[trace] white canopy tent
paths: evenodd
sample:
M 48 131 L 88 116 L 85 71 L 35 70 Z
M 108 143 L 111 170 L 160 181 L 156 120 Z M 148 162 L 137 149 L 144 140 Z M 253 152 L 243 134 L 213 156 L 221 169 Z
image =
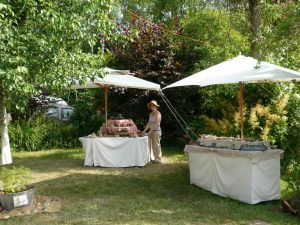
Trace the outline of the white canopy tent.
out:
M 243 87 L 244 83 L 250 83 L 268 81 L 285 81 L 300 80 L 300 73 L 292 70 L 275 65 L 265 62 L 260 62 L 252 57 L 248 57 L 241 55 L 238 56 L 204 70 L 178 81 L 162 89 L 183 86 L 189 86 L 193 85 L 204 86 L 219 84 L 225 84 L 240 83 L 240 103 L 241 125 L 241 135 L 243 138 Z
M 100 88 L 104 88 L 105 92 L 105 123 L 107 123 L 107 103 L 108 89 L 111 87 L 119 87 L 132 88 L 148 90 L 160 91 L 160 85 L 155 83 L 144 80 L 143 79 L 132 76 L 133 74 L 128 70 L 116 70 L 108 68 L 105 68 L 106 75 L 103 78 L 97 77 L 93 81 L 89 79 L 88 79 L 86 83 L 82 85 L 78 84 L 75 84 L 71 85 L 71 89 L 79 89 Z
M 86 83 L 82 85 L 79 84 L 75 84 L 71 85 L 71 89 L 86 89 L 91 88 L 108 87 L 113 86 L 117 87 L 134 88 L 139 89 L 152 90 L 159 91 L 160 89 L 160 85 L 155 83 L 144 80 L 140 78 L 134 77 L 132 72 L 131 74 L 129 70 L 116 70 L 108 68 L 104 68 L 106 74 L 103 78 L 97 77 L 92 82 L 89 78 Z

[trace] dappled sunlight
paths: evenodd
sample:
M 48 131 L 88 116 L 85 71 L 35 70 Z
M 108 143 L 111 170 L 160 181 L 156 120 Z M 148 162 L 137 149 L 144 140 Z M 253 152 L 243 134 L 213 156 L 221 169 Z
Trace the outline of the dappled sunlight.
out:
M 158 214 L 161 214 L 163 216 L 165 214 L 170 214 L 174 213 L 174 211 L 163 209 L 161 210 L 150 210 L 150 212 Z
M 116 175 L 122 175 L 120 174 L 129 175 L 127 174 L 133 175 L 159 173 L 168 173 L 175 169 L 179 169 L 187 166 L 187 161 L 186 157 L 183 152 L 172 152 L 172 154 L 168 153 L 165 157 L 163 155 L 162 164 L 155 164 L 149 163 L 143 167 L 114 168 L 98 167 L 84 167 L 84 152 L 80 149 L 73 150 L 52 150 L 36 152 L 28 152 L 14 153 L 13 158 L 15 164 L 20 164 L 28 167 L 35 173 L 35 177 L 43 176 L 50 177 L 58 177 L 62 173 L 71 173 L 94 174 L 100 174 L 105 175 L 109 174 Z
M 218 213 L 228 214 L 233 206 L 239 206 L 243 210 L 254 208 L 249 205 L 225 198 L 221 198 L 208 192 L 189 184 L 188 179 L 186 179 L 187 171 L 179 173 L 173 173 L 167 176 L 142 176 L 138 177 L 132 176 L 79 174 L 72 174 L 43 182 L 34 184 L 39 187 L 38 192 L 48 195 L 57 195 L 62 201 L 64 213 L 76 213 L 80 208 L 81 216 L 74 216 L 74 218 L 69 218 L 70 225 L 75 221 L 89 220 L 87 218 L 97 218 L 104 222 L 108 222 L 113 218 L 120 220 L 122 224 L 132 224 L 137 218 L 141 220 L 141 224 L 160 224 L 161 218 L 166 219 L 174 224 L 193 224 L 198 221 L 202 221 L 205 224 L 216 224 Z M 227 218 L 225 224 L 243 224 L 229 218 Z M 223 218 L 220 222 L 225 220 Z

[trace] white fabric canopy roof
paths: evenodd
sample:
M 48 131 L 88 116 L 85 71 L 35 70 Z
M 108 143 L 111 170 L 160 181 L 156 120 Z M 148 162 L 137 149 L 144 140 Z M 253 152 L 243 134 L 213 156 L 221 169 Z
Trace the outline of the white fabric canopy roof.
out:
M 140 78 L 135 77 L 131 75 L 130 71 L 126 70 L 115 70 L 107 68 L 105 68 L 105 72 L 107 73 L 103 78 L 97 77 L 92 82 L 89 78 L 87 81 L 84 85 L 77 84 L 71 85 L 71 89 L 79 89 L 92 88 L 107 87 L 112 86 L 130 88 L 131 88 L 160 91 L 160 85 L 155 83 L 144 80 Z
M 226 84 L 244 82 L 274 81 L 283 81 L 300 80 L 300 73 L 292 70 L 275 65 L 265 62 L 259 62 L 255 59 L 251 57 L 247 57 L 242 55 L 236 57 L 201 71 L 183 79 L 163 88 L 164 89 L 174 87 L 196 85 L 201 86 L 205 86 L 217 84 Z
M 170 85 L 163 88 L 164 89 L 174 87 L 195 85 L 200 86 L 206 86 L 210 85 L 221 84 L 240 83 L 240 106 L 241 128 L 241 136 L 243 139 L 243 83 L 257 82 L 270 81 L 283 81 L 300 80 L 300 73 L 295 71 L 272 64 L 265 62 L 260 62 L 252 57 L 248 57 L 241 55 L 228 60 L 199 72 L 176 82 Z
M 97 77 L 92 82 L 89 78 L 86 83 L 82 85 L 78 84 L 79 83 L 71 85 L 71 89 L 75 89 L 98 88 L 104 88 L 105 92 L 105 122 L 107 125 L 107 120 L 108 116 L 107 107 L 108 89 L 112 86 L 117 87 L 132 88 L 148 90 L 160 91 L 160 85 L 155 83 L 144 80 L 143 79 L 132 76 L 129 70 L 116 70 L 108 68 L 105 68 L 106 75 L 103 78 Z

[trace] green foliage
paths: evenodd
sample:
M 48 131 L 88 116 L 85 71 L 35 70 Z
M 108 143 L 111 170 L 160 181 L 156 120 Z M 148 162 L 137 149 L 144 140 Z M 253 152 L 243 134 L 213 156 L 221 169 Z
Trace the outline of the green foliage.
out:
M 97 132 L 104 122 L 104 115 L 105 111 L 104 102 L 104 92 L 101 88 L 93 90 L 90 89 L 86 90 L 77 92 L 77 99 L 72 95 L 71 101 L 73 108 L 74 106 L 74 111 L 69 122 L 77 128 L 77 137 L 85 136 L 94 132 Z M 109 98 L 109 109 L 110 111 L 111 104 L 114 100 L 113 96 L 112 98 Z
M 11 123 L 9 127 L 9 131 L 10 141 L 13 149 L 18 150 L 35 151 L 39 150 L 43 148 L 45 137 L 47 133 L 47 126 L 42 117 L 34 117 L 27 120 L 18 120 L 15 122 Z
M 134 12 L 146 18 L 151 17 L 155 22 L 159 22 L 163 21 L 169 25 L 175 25 L 178 23 L 179 19 L 183 17 L 188 11 L 198 11 L 204 8 L 206 4 L 210 4 L 206 1 L 200 0 L 194 1 L 196 0 L 165 0 L 161 1 L 157 0 L 158 1 L 148 0 L 120 0 L 123 9 L 122 13 L 124 14 L 125 20 L 132 17 L 130 12 Z
M 18 120 L 12 123 L 9 127 L 9 133 L 11 145 L 13 150 L 18 151 L 35 151 L 52 148 L 68 148 L 78 146 L 78 127 L 70 123 L 53 120 L 47 120 L 41 116 L 33 116 L 27 120 L 23 119 Z
M 138 77 L 160 84 L 164 86 L 174 81 L 179 76 L 177 63 L 174 59 L 174 52 L 176 47 L 172 39 L 166 30 L 166 27 L 162 24 L 157 24 L 145 21 L 134 16 L 128 25 L 123 27 L 123 33 L 132 38 L 132 41 L 128 42 L 124 45 L 115 45 L 112 51 L 116 54 L 114 64 L 124 69 L 130 69 Z M 162 102 L 160 97 L 157 92 L 146 92 L 139 90 L 120 90 L 116 89 L 111 91 L 112 92 L 109 102 L 115 102 L 113 109 L 127 117 L 131 118 L 136 122 L 140 129 L 147 123 L 148 117 L 148 110 L 146 105 L 150 100 L 155 99 L 162 103 L 160 109 L 163 115 L 163 120 L 162 125 L 164 129 L 164 136 L 170 134 L 169 130 L 175 131 L 174 126 L 178 128 L 177 124 L 174 124 L 174 119 L 167 108 Z
M 201 11 L 187 14 L 181 22 L 182 29 L 181 34 L 189 38 L 177 38 L 179 47 L 176 52 L 176 60 L 180 67 L 182 73 L 186 75 L 202 70 L 235 56 L 241 52 L 245 53 L 249 51 L 249 44 L 247 41 L 247 37 L 242 35 L 238 30 L 232 27 L 231 19 L 228 13 L 216 10 L 205 9 Z M 236 128 L 233 122 L 233 114 L 236 110 L 237 105 L 236 94 L 238 90 L 237 86 L 233 85 L 219 86 L 215 86 L 188 90 L 187 88 L 178 90 L 181 94 L 177 98 L 184 98 L 185 103 L 180 105 L 185 105 L 185 112 L 188 122 L 193 121 L 190 125 L 194 129 L 197 134 L 202 134 L 206 132 L 226 135 L 235 135 Z M 169 92 L 169 89 L 164 92 Z
M 210 117 L 218 119 L 222 119 L 224 116 L 226 119 L 233 120 L 234 118 L 234 113 L 238 110 L 239 104 L 238 100 L 239 86 L 235 84 L 229 84 L 225 85 L 215 85 L 204 87 L 198 88 L 199 95 L 201 98 L 201 106 L 203 114 L 209 115 Z M 247 99 L 249 97 L 245 95 L 245 102 Z
M 183 20 L 181 21 L 183 30 L 181 34 L 186 36 L 190 39 L 181 39 L 181 48 L 179 48 L 178 56 L 182 65 L 187 71 L 192 72 L 204 69 L 228 59 L 236 56 L 240 53 L 247 54 L 249 51 L 249 44 L 246 36 L 243 35 L 239 30 L 232 27 L 230 15 L 229 13 L 220 11 L 207 9 L 196 13 L 187 14 Z
M 247 136 L 251 138 L 256 139 L 268 141 L 274 144 L 280 142 L 283 138 L 287 132 L 287 118 L 286 113 L 287 115 L 286 106 L 288 101 L 289 95 L 282 95 L 277 97 L 277 101 L 273 101 L 274 105 L 263 106 L 261 100 L 258 101 L 255 106 L 250 109 L 247 113 L 247 115 L 245 118 L 246 124 L 248 125 Z
M 3 167 L 4 166 L 0 167 L 0 191 L 2 190 L 5 194 L 21 192 L 26 190 L 27 188 L 28 177 L 30 173 L 30 169 L 23 167 L 25 166 L 15 166 Z
M 224 118 L 222 119 L 217 119 L 209 118 L 209 117 L 205 115 L 201 115 L 198 119 L 191 122 L 191 126 L 192 126 L 198 137 L 200 137 L 202 133 L 203 134 L 213 134 L 219 136 L 235 136 L 236 132 L 236 128 L 231 121 L 228 120 Z
M 3 0 L 0 5 L 0 112 L 5 105 L 12 110 L 24 110 L 26 100 L 33 94 L 39 92 L 41 87 L 49 90 L 59 92 L 66 89 L 74 79 L 82 83 L 89 77 L 102 76 L 101 68 L 106 59 L 106 54 L 103 50 L 102 36 L 114 39 L 112 31 L 116 23 L 110 17 L 110 13 L 113 9 L 111 0 L 92 0 L 88 1 L 76 0 L 64 0 L 60 1 L 52 0 L 21 0 L 17 1 Z M 19 121 L 11 127 L 12 142 L 16 149 L 31 150 L 36 150 L 47 147 L 50 143 L 62 146 L 71 146 L 69 136 L 54 140 L 44 140 L 51 137 L 49 127 L 57 131 L 68 133 L 73 129 L 57 125 L 46 126 L 45 124 L 34 119 L 27 121 Z M 68 140 L 66 145 L 63 140 Z
M 176 64 L 174 60 L 174 53 L 175 47 L 163 24 L 157 24 L 145 21 L 137 17 L 133 17 L 130 23 L 126 26 L 122 27 L 124 35 L 132 38 L 131 41 L 121 45 L 117 43 L 113 48 L 113 51 L 115 55 L 115 61 L 114 63 L 123 68 L 129 69 L 134 72 L 137 77 L 146 78 L 149 80 L 159 83 L 163 85 L 169 81 L 171 76 L 176 75 Z
M 296 93 L 292 94 L 288 103 L 288 132 L 285 138 L 282 142 L 282 146 L 285 151 L 282 166 L 283 175 L 284 179 L 288 181 L 288 184 L 291 189 L 298 192 L 300 194 L 300 154 L 300 107 L 299 109 L 300 101 L 300 95 Z
M 115 64 L 125 69 L 129 69 L 137 74 L 136 75 L 151 81 L 159 83 L 163 86 L 171 83 L 183 77 L 179 71 L 186 75 L 192 71 L 198 70 L 219 62 L 230 56 L 235 56 L 241 51 L 247 51 L 248 47 L 246 38 L 242 36 L 239 32 L 230 28 L 230 17 L 225 13 L 220 13 L 211 10 L 187 15 L 182 24 L 183 31 L 178 33 L 199 41 L 182 38 L 176 38 L 174 35 L 170 36 L 170 32 L 166 26 L 159 24 L 150 23 L 134 17 L 131 21 L 130 25 L 123 27 L 125 33 L 132 37 L 132 42 L 113 50 L 116 55 L 116 60 Z M 197 88 L 183 88 L 179 90 L 167 89 L 164 93 L 187 122 L 194 120 L 211 106 L 216 104 L 212 101 L 218 100 L 211 98 L 206 98 L 202 91 L 198 93 Z M 128 114 L 128 108 L 135 108 L 135 112 L 130 112 L 133 118 L 147 118 L 145 106 L 149 99 L 161 99 L 153 94 L 138 96 L 136 92 L 126 91 L 126 95 L 118 96 L 119 107 L 120 113 Z M 165 104 L 160 104 L 163 106 L 160 109 L 163 115 L 162 126 L 164 130 L 164 138 L 170 139 L 174 140 L 174 136 L 180 136 L 184 133 Z M 216 107 L 216 114 L 220 116 L 219 111 L 220 103 Z M 125 100 L 131 98 L 131 103 Z M 211 101 L 211 103 L 206 104 L 206 101 Z M 223 47 L 226 42 L 226 48 Z
M 273 62 L 294 70 L 299 70 L 300 68 L 299 62 L 300 58 L 299 51 L 300 53 L 300 37 L 299 33 L 300 17 L 300 5 L 299 1 L 280 1 L 275 3 L 272 1 L 262 1 L 260 6 L 261 10 L 261 30 L 262 36 L 260 45 L 261 51 L 266 59 Z
M 277 84 L 263 84 L 255 85 L 247 84 L 245 87 L 244 99 L 245 103 L 244 112 L 244 136 L 249 139 L 258 140 L 266 140 L 272 143 L 281 146 L 288 132 L 288 110 L 292 108 L 287 106 L 288 101 L 291 90 L 289 85 Z M 195 119 L 191 125 L 195 130 L 199 134 L 211 133 L 217 135 L 233 136 L 240 135 L 240 117 L 238 101 L 238 85 L 223 85 L 221 86 L 217 86 L 205 87 L 206 90 L 201 90 L 203 101 L 202 107 L 206 113 Z
M 80 146 L 79 140 L 77 139 L 81 136 L 79 136 L 79 127 L 69 122 L 63 122 L 56 120 L 51 121 L 47 120 L 45 123 L 47 128 L 46 131 L 47 131 L 45 136 L 44 136 L 42 144 L 39 150 L 45 149 L 62 148 L 72 148 Z
M 298 129 L 294 129 L 288 134 L 291 135 L 287 137 L 285 156 L 286 157 L 288 158 L 288 162 L 289 163 L 285 162 L 285 166 L 283 170 L 284 172 L 284 179 L 288 182 L 289 188 L 290 188 L 297 193 L 300 194 L 300 127 L 296 128 Z
M 0 11 L 0 76 L 1 80 L 0 89 L 3 93 L 6 100 L 6 106 L 13 108 L 20 109 L 24 108 L 26 98 L 31 94 L 36 92 L 38 87 L 41 86 L 58 91 L 67 87 L 73 78 L 83 83 L 87 76 L 93 77 L 98 74 L 101 74 L 100 68 L 105 60 L 105 54 L 102 50 L 100 33 L 113 38 L 111 31 L 114 26 L 114 22 L 109 18 L 109 14 L 112 10 L 111 0 L 93 0 L 89 1 L 73 0 L 66 0 L 60 1 L 52 0 L 48 1 L 42 0 L 37 1 L 31 0 L 25 0 L 13 1 L 5 0 L 1 2 Z

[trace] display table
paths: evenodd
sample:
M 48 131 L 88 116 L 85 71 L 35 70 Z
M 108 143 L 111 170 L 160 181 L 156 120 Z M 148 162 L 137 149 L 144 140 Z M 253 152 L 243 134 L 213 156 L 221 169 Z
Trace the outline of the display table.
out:
M 91 166 L 114 167 L 122 167 L 143 166 L 150 161 L 150 157 L 148 143 L 148 137 L 138 137 L 134 138 L 124 137 L 96 137 L 94 138 L 79 138 L 82 144 L 85 153 L 85 157 L 84 166 Z
M 191 145 L 186 145 L 184 150 L 188 155 L 190 174 L 190 182 L 202 188 L 224 197 L 227 197 L 251 204 L 255 204 L 259 202 L 264 201 L 280 199 L 280 159 L 283 153 L 283 150 L 270 150 L 262 152 L 258 151 L 244 151 L 221 149 Z

